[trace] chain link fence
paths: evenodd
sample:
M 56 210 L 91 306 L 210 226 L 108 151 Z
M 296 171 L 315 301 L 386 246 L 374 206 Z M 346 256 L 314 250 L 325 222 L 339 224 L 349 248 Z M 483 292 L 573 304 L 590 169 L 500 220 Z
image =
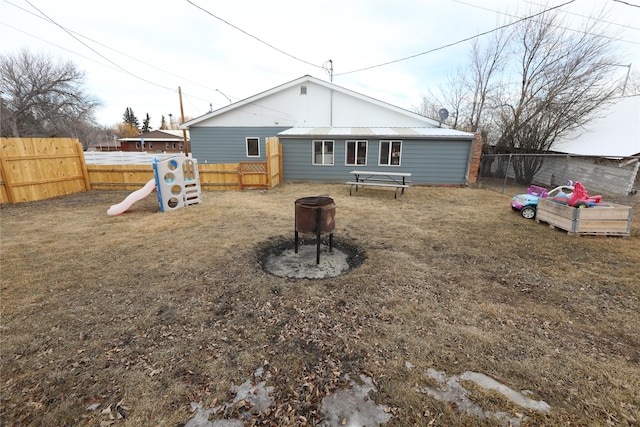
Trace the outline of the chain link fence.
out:
M 637 192 L 640 188 L 640 156 L 635 156 L 623 158 L 613 158 L 559 154 L 483 154 L 480 164 L 479 177 L 480 186 L 495 188 L 504 193 L 518 193 L 532 184 L 546 187 L 550 189 L 560 185 L 564 185 L 568 181 L 581 182 L 591 194 L 602 194 L 614 196 L 627 196 L 640 197 Z

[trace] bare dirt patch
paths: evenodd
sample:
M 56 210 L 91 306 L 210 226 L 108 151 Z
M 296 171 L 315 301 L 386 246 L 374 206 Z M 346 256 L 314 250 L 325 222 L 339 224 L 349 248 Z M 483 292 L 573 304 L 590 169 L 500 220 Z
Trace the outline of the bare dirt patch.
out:
M 504 413 L 504 419 L 522 419 L 521 425 L 637 425 L 640 421 L 640 244 L 637 196 L 615 202 L 633 206 L 636 214 L 631 237 L 575 237 L 523 218 L 509 208 L 510 195 L 486 189 L 412 188 L 395 201 L 391 192 L 367 188 L 351 197 L 345 185 L 289 184 L 271 191 L 205 192 L 201 204 L 161 214 L 152 195 L 123 215 L 110 218 L 105 211 L 130 193 L 97 191 L 49 200 L 1 207 L 1 259 L 0 418 L 2 425 L 183 425 L 195 416 L 193 402 L 205 410 L 224 404 L 229 419 L 246 410 L 246 402 L 233 403 L 236 390 L 262 368 L 274 403 L 265 410 L 251 413 L 244 425 L 318 425 L 323 421 L 322 401 L 366 374 L 377 387 L 370 397 L 392 415 L 386 425 L 501 425 L 496 419 L 481 419 L 421 391 L 438 386 L 428 372 L 444 372 L 449 378 L 468 372 L 483 374 L 530 399 L 550 405 L 548 413 L 523 408 L 494 391 L 468 385 L 470 402 L 489 413 Z M 265 243 L 293 241 L 295 199 L 325 193 L 337 202 L 335 239 L 354 244 L 366 254 L 359 266 L 341 275 L 320 280 L 277 277 L 263 270 Z

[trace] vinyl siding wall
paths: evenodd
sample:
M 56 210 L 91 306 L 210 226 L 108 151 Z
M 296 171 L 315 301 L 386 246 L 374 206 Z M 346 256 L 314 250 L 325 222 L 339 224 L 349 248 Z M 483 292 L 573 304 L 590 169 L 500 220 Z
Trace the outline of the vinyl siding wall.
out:
M 190 127 L 190 140 L 192 156 L 198 160 L 200 164 L 209 163 L 217 164 L 232 163 L 236 163 L 246 161 L 265 161 L 265 138 L 275 136 L 280 132 L 290 127 Z M 248 157 L 246 153 L 246 137 L 258 137 L 260 141 L 260 157 Z
M 350 137 L 349 140 L 368 140 L 367 165 L 350 166 L 345 165 L 345 138 L 318 137 L 310 139 L 302 138 L 281 138 L 283 157 L 283 181 L 311 181 L 342 182 L 350 180 L 354 177 L 348 173 L 353 170 L 362 170 L 408 172 L 412 173 L 411 180 L 413 184 L 450 184 L 461 185 L 467 183 L 467 171 L 473 140 L 421 140 L 396 138 L 402 141 L 402 149 L 401 164 L 397 166 L 378 166 L 380 139 Z M 312 165 L 312 141 L 317 139 L 334 140 L 334 166 Z

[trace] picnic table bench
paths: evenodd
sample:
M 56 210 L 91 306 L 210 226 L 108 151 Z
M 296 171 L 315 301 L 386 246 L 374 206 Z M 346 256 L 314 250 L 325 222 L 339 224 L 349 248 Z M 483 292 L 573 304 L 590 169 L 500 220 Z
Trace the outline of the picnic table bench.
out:
M 356 193 L 358 191 L 358 187 L 370 186 L 395 188 L 394 198 L 397 198 L 397 194 L 398 190 L 401 190 L 401 194 L 404 194 L 404 190 L 409 187 L 409 181 L 405 179 L 411 176 L 411 173 L 403 172 L 390 172 L 368 171 L 362 171 L 354 170 L 349 173 L 355 176 L 355 180 L 346 182 L 346 184 L 350 185 L 350 195 L 352 195 L 352 190 L 355 186 Z

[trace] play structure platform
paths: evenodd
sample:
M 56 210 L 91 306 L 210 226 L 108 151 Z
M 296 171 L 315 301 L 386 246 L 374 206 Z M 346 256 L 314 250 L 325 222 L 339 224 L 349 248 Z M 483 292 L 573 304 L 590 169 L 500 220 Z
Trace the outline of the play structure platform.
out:
M 196 159 L 184 156 L 175 156 L 162 161 L 153 158 L 154 179 L 149 180 L 143 187 L 133 192 L 119 204 L 112 205 L 107 212 L 109 216 L 119 215 L 130 209 L 134 203 L 148 196 L 155 189 L 157 193 L 159 208 L 161 212 L 174 210 L 194 204 L 201 203 L 202 195 Z

